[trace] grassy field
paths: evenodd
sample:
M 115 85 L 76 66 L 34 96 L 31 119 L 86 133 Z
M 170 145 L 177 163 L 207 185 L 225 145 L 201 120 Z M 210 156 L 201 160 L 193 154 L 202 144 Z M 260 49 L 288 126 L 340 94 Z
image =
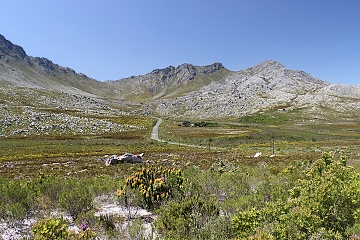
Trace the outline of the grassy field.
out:
M 232 120 L 227 119 L 202 122 L 177 121 L 165 118 L 159 129 L 159 137 L 165 141 L 196 145 L 200 147 L 189 147 L 159 142 L 149 139 L 155 119 L 148 117 L 133 116 L 111 117 L 96 117 L 120 124 L 127 124 L 142 127 L 142 128 L 121 132 L 102 133 L 97 135 L 88 135 L 34 136 L 1 138 L 0 143 L 0 161 L 2 165 L 1 172 L 2 177 L 9 177 L 30 176 L 41 170 L 48 170 L 50 164 L 56 163 L 77 162 L 72 165 L 54 165 L 50 170 L 57 174 L 74 171 L 78 171 L 85 168 L 102 174 L 108 171 L 103 164 L 106 155 L 121 154 L 128 152 L 137 153 L 144 152 L 147 160 L 167 164 L 175 164 L 180 166 L 188 164 L 201 166 L 207 169 L 218 157 L 241 163 L 250 164 L 257 161 L 298 161 L 316 159 L 325 151 L 342 150 L 349 158 L 350 162 L 358 165 L 360 149 L 360 123 L 353 119 L 339 123 L 324 124 L 320 121 L 311 121 L 302 118 L 294 112 L 286 113 L 279 111 L 274 111 Z M 263 157 L 259 159 L 252 158 L 256 152 L 262 152 Z M 128 166 L 117 166 L 117 168 L 123 168 L 127 171 Z M 274 153 L 275 157 L 270 157 Z

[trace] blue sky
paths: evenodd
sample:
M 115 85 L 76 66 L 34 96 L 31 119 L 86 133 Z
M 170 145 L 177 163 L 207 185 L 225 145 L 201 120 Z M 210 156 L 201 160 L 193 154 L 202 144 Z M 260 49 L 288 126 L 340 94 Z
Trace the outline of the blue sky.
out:
M 319 78 L 333 83 L 360 84 L 360 0 L 216 0 L 183 0 L 179 1 L 167 0 L 50 0 L 0 0 L 1 9 L 0 22 L 0 34 L 15 44 L 22 46 L 29 56 L 45 57 L 62 66 L 68 67 L 101 81 L 118 79 L 131 76 L 144 74 L 156 69 L 187 63 L 198 65 L 206 65 L 216 62 L 222 62 L 226 68 L 236 71 L 255 65 L 263 61 L 271 59 L 279 62 L 289 69 L 303 70 Z

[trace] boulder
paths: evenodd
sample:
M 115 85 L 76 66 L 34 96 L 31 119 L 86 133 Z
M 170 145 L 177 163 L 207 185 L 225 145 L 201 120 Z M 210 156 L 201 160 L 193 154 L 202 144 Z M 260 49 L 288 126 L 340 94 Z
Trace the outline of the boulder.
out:
M 261 152 L 257 152 L 254 156 L 254 158 L 257 158 L 262 156 L 262 153 Z
M 114 165 L 120 163 L 142 163 L 142 158 L 143 160 L 144 153 L 143 153 L 137 155 L 130 153 L 126 153 L 120 156 L 116 155 L 113 155 L 107 158 L 105 162 L 105 165 Z

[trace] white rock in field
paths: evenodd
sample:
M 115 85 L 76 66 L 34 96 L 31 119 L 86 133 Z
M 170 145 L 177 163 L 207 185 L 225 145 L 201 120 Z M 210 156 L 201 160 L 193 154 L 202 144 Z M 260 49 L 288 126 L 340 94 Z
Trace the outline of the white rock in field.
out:
M 262 156 L 262 153 L 261 152 L 257 152 L 254 156 L 254 158 L 257 158 Z

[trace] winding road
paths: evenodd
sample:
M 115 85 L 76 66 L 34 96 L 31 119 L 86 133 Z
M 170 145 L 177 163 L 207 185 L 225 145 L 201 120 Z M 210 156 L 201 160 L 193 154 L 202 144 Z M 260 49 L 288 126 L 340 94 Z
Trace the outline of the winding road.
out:
M 208 148 L 208 146 L 203 146 L 188 144 L 177 142 L 166 141 L 159 138 L 159 127 L 162 122 L 162 119 L 160 118 L 158 118 L 158 120 L 156 124 L 154 126 L 151 135 L 151 139 L 161 142 L 166 142 L 166 143 L 175 145 L 182 146 L 198 148 Z M 215 147 L 210 147 L 211 150 L 221 150 L 225 148 Z
M 160 118 L 158 118 L 158 120 L 156 124 L 154 126 L 152 131 L 151 138 L 152 139 L 159 141 L 162 141 L 159 138 L 158 134 L 159 130 L 159 126 L 162 122 L 162 119 Z

